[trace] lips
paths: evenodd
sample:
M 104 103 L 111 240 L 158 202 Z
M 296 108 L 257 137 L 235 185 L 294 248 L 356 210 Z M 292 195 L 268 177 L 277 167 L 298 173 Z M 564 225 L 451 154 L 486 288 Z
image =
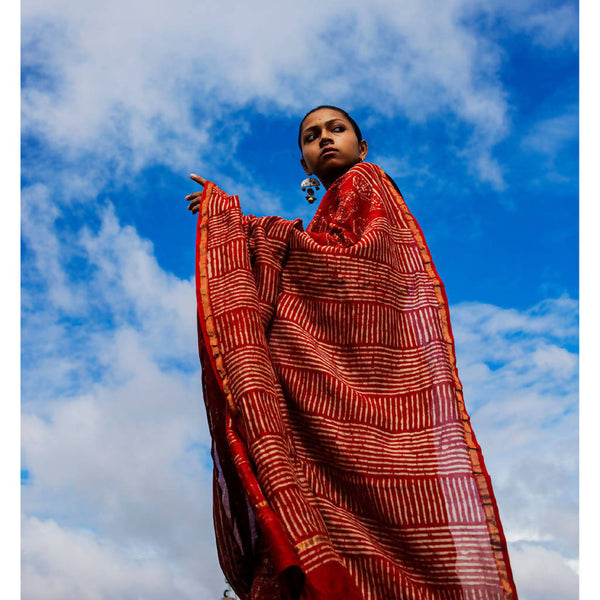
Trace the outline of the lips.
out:
M 338 150 L 332 147 L 326 147 L 321 151 L 320 156 L 321 157 L 328 156 L 326 155 L 334 154 L 338 152 Z

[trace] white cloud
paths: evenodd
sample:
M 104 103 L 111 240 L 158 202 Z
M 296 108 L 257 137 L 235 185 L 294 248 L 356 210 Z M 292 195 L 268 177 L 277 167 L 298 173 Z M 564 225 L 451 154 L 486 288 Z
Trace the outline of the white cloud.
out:
M 564 560 L 558 553 L 533 545 L 524 544 L 522 545 L 514 545 L 511 549 L 513 575 L 517 581 L 521 583 L 517 590 L 521 599 L 528 600 L 575 600 L 579 597 L 578 590 L 578 577 L 576 573 Z M 539 577 L 538 573 L 543 573 L 544 577 Z
M 208 434 L 200 385 L 193 285 L 160 270 L 150 245 L 131 228 L 120 226 L 111 207 L 105 209 L 99 229 L 72 231 L 66 239 L 52 218 L 38 221 L 35 233 L 49 243 L 30 247 L 26 265 L 44 269 L 38 255 L 53 247 L 53 270 L 44 281 L 42 293 L 30 286 L 23 295 L 35 310 L 41 301 L 45 309 L 23 315 L 23 405 L 22 428 L 23 463 L 32 478 L 23 489 L 22 505 L 26 518 L 23 537 L 24 598 L 97 598 L 214 598 L 223 588 L 212 531 L 212 484 Z M 74 282 L 67 263 L 73 254 L 83 257 L 86 275 Z M 65 288 L 78 295 L 78 303 L 65 303 L 55 290 Z M 29 232 L 29 217 L 24 218 L 24 231 Z
M 35 514 L 57 515 L 66 522 L 99 528 L 124 545 L 140 542 L 160 548 L 167 554 L 194 557 L 212 547 L 210 511 L 211 483 L 208 452 L 209 443 L 197 370 L 193 375 L 163 373 L 140 344 L 140 336 L 132 331 L 120 331 L 114 336 L 109 379 L 118 382 L 97 384 L 84 395 L 72 398 L 58 397 L 48 401 L 36 414 L 25 404 L 22 420 L 22 438 L 25 465 L 31 471 L 33 484 L 24 490 L 24 507 Z
M 24 315 L 24 411 L 22 429 L 24 465 L 31 473 L 31 482 L 23 489 L 23 509 L 29 524 L 23 540 L 25 589 L 31 598 L 59 599 L 89 580 L 90 597 L 125 598 L 134 589 L 146 597 L 146 574 L 164 597 L 187 599 L 206 586 L 208 599 L 223 591 L 212 534 L 209 443 L 199 385 L 193 284 L 161 271 L 151 245 L 132 228 L 121 225 L 110 206 L 102 210 L 99 226 L 71 232 L 67 238 L 55 227 L 62 208 L 38 222 L 38 235 L 47 242 L 29 249 L 31 265 L 45 266 L 38 254 L 52 254 L 52 273 L 45 281 L 44 310 Z M 475 303 L 460 304 L 451 308 L 466 402 L 493 481 L 507 537 L 511 542 L 517 585 L 528 591 L 520 597 L 531 600 L 546 587 L 542 556 L 556 564 L 556 588 L 574 592 L 571 564 L 577 560 L 577 359 L 573 347 L 577 334 L 577 302 L 567 297 L 543 302 L 525 311 Z M 68 266 L 70 252 L 84 260 L 83 278 L 72 282 Z M 75 573 L 66 569 L 69 553 L 76 553 L 81 569 Z M 54 287 L 78 294 L 78 302 L 66 303 Z M 25 294 L 34 308 L 41 299 L 29 288 Z M 55 539 L 60 552 L 52 551 L 48 539 Z M 23 231 L 30 231 L 27 216 Z
M 89 305 L 93 306 L 99 302 L 106 308 L 122 310 L 144 335 L 146 344 L 161 356 L 165 353 L 175 356 L 179 356 L 195 346 L 196 331 L 195 308 L 195 289 L 192 280 L 183 281 L 163 271 L 154 257 L 151 242 L 140 238 L 134 228 L 120 226 L 111 204 L 102 214 L 101 226 L 96 234 L 86 229 L 81 233 L 79 240 L 88 264 L 94 271 L 88 283 L 90 287 Z M 123 303 L 117 308 L 117 302 Z
M 249 131 L 235 111 L 252 102 L 256 111 L 298 113 L 326 99 L 353 108 L 371 106 L 374 120 L 400 113 L 416 121 L 452 115 L 473 131 L 461 150 L 483 180 L 502 186 L 502 173 L 490 150 L 508 129 L 507 100 L 497 75 L 502 55 L 495 43 L 465 24 L 462 16 L 489 9 L 489 3 L 448 2 L 332 2 L 274 3 L 115 2 L 29 1 L 23 4 L 23 121 L 25 138 L 33 134 L 63 165 L 24 162 L 24 175 L 35 182 L 23 191 L 23 457 L 32 480 L 23 490 L 23 589 L 26 600 L 62 600 L 66 598 L 215 598 L 223 590 L 213 542 L 208 444 L 197 355 L 193 281 L 180 279 L 160 269 L 151 243 L 120 223 L 111 205 L 97 198 L 112 177 L 128 182 L 144 167 L 158 162 L 176 169 L 211 167 L 225 188 L 234 190 L 231 171 L 237 145 Z M 576 302 L 561 297 L 522 311 L 475 303 L 455 306 L 452 313 L 466 400 L 494 482 L 507 535 L 513 542 L 513 564 L 522 600 L 541 598 L 549 580 L 564 600 L 575 594 L 571 566 L 577 554 L 576 439 Z M 549 121 L 531 132 L 526 145 L 537 151 L 558 150 L 573 122 Z M 549 24 L 535 2 L 522 3 L 514 27 L 534 27 L 538 42 L 550 45 Z M 249 208 L 269 202 L 272 212 L 280 212 L 277 200 L 254 184 L 242 165 L 234 165 L 243 175 L 235 188 L 248 198 Z M 570 38 L 566 29 L 553 42 Z
M 53 282 L 48 298 L 53 305 L 66 309 L 73 310 L 79 302 L 69 285 L 61 265 L 61 255 L 64 250 L 55 230 L 55 222 L 60 215 L 60 211 L 52 197 L 49 188 L 42 184 L 36 184 L 22 191 L 23 236 L 27 240 L 30 251 L 34 257 L 36 272 L 43 273 L 46 279 Z
M 277 10 L 269 0 L 252 3 L 170 2 L 121 3 L 113 0 L 100 4 L 55 1 L 44 3 L 29 1 L 23 7 L 24 80 L 23 103 L 24 132 L 41 136 L 67 153 L 93 152 L 114 159 L 126 173 L 156 162 L 179 168 L 182 164 L 218 162 L 219 136 L 210 133 L 218 119 L 253 101 L 263 111 L 293 111 L 297 113 L 324 101 L 341 103 L 351 108 L 368 105 L 377 114 L 402 113 L 416 121 L 453 114 L 473 131 L 464 149 L 482 178 L 500 184 L 502 176 L 489 151 L 507 129 L 507 102 L 497 75 L 501 54 L 494 43 L 465 26 L 461 19 L 472 7 L 464 1 L 393 2 L 382 0 L 365 5 L 357 0 L 339 2 L 277 3 Z M 225 149 L 231 161 L 231 145 Z
M 577 3 L 565 3 L 560 6 L 550 9 L 546 8 L 529 16 L 524 23 L 524 27 L 530 31 L 533 37 L 535 43 L 547 48 L 553 48 L 566 45 L 573 48 L 577 48 L 578 44 L 578 35 L 579 17 L 577 7 Z
M 471 16 L 481 16 L 486 15 L 488 19 L 494 20 L 496 25 L 502 30 L 509 30 L 528 35 L 530 42 L 545 49 L 551 49 L 561 48 L 576 49 L 578 44 L 579 19 L 578 14 L 578 2 L 571 0 L 566 0 L 560 4 L 554 0 L 504 0 L 500 3 L 492 3 L 486 0 L 480 0 L 471 4 Z
M 62 527 L 52 520 L 42 520 L 31 517 L 23 519 L 22 528 L 23 560 L 22 575 L 22 599 L 27 600 L 64 600 L 70 598 L 85 600 L 107 599 L 132 600 L 142 597 L 149 600 L 162 600 L 170 598 L 213 600 L 216 596 L 210 586 L 202 584 L 198 579 L 190 579 L 178 566 L 163 560 L 161 556 L 147 555 L 142 548 L 137 551 L 127 551 L 117 544 L 87 531 Z
M 565 114 L 545 119 L 536 123 L 532 128 L 525 136 L 522 141 L 522 147 L 527 150 L 539 153 L 547 156 L 551 164 L 555 161 L 560 151 L 564 149 L 568 144 L 576 143 L 578 139 L 579 129 L 579 119 L 576 110 Z
M 452 307 L 453 326 L 457 345 L 459 372 L 464 385 L 466 403 L 493 482 L 507 539 L 514 544 L 511 554 L 518 589 L 522 587 L 520 597 L 531 599 L 543 597 L 536 569 L 542 562 L 541 555 L 563 565 L 555 574 L 560 580 L 567 566 L 577 559 L 578 547 L 578 433 L 577 400 L 578 358 L 574 348 L 577 341 L 577 302 L 567 297 L 543 302 L 526 311 L 521 311 L 474 303 L 465 303 Z M 545 598 L 566 598 L 572 596 L 556 594 Z M 569 587 L 571 595 L 577 588 Z

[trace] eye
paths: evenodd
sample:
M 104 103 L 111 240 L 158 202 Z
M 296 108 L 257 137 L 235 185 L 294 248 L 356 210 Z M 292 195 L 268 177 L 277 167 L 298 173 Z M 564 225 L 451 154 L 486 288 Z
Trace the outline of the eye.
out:
M 342 125 L 335 125 L 337 126 L 333 127 L 332 131 L 337 133 L 345 131 L 346 128 Z
M 316 135 L 314 133 L 310 133 L 305 136 L 304 141 L 305 143 L 309 143 L 316 139 Z

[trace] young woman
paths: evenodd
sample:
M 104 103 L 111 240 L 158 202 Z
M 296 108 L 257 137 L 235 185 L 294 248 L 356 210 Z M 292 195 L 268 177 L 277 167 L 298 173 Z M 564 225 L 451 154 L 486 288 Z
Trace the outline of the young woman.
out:
M 323 106 L 308 113 L 300 124 L 299 141 L 304 171 L 319 178 L 327 191 L 305 232 L 300 221 L 242 216 L 238 200 L 197 175 L 190 176 L 205 188 L 188 196 L 190 211 L 198 213 L 197 262 L 198 323 L 204 388 L 215 462 L 214 514 L 219 560 L 237 595 L 248 600 L 401 600 L 517 599 L 491 484 L 465 409 L 457 371 L 446 297 L 420 230 L 395 185 L 378 166 L 364 162 L 368 148 L 355 121 L 339 107 Z

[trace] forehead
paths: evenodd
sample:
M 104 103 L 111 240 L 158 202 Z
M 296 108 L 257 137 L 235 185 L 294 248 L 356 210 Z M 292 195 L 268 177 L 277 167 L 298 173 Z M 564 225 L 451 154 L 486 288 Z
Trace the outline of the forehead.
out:
M 315 126 L 321 126 L 332 120 L 340 120 L 349 125 L 351 124 L 342 113 L 336 110 L 327 108 L 322 108 L 310 113 L 305 119 L 302 124 L 302 130 L 305 130 Z

